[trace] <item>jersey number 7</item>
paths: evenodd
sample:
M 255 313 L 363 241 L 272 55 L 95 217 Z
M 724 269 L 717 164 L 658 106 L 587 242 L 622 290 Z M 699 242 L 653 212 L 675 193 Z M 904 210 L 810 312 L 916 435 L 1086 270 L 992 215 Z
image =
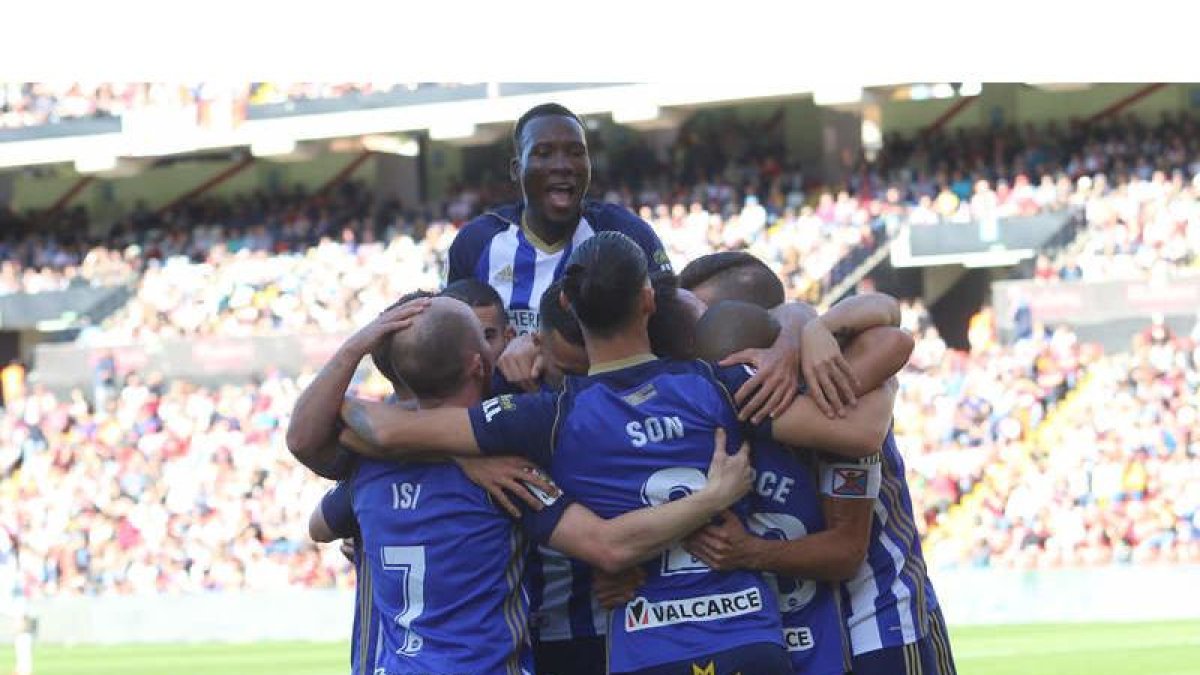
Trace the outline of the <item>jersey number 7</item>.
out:
M 426 563 L 424 546 L 383 546 L 382 551 L 382 565 L 384 570 L 398 573 L 400 577 L 400 586 L 402 593 L 400 610 L 394 618 L 395 623 L 403 629 L 397 653 L 402 655 L 411 656 L 419 653 L 423 645 L 423 638 L 412 629 L 413 622 L 424 612 L 424 582 Z

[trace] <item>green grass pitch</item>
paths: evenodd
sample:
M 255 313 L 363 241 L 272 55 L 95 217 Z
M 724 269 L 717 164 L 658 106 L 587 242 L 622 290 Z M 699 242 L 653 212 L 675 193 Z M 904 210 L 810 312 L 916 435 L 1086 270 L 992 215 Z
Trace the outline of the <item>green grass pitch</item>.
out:
M 959 673 L 969 675 L 1200 675 L 1200 620 L 1194 621 L 1116 624 L 1059 624 L 952 628 L 952 636 Z M 88 646 L 66 647 L 39 645 L 35 651 L 35 675 L 151 675 L 183 673 L 190 675 L 331 675 L 347 672 L 348 646 L 338 643 L 264 643 L 239 645 L 194 644 L 105 647 Z M 0 674 L 11 672 L 13 655 L 11 646 L 0 647 Z

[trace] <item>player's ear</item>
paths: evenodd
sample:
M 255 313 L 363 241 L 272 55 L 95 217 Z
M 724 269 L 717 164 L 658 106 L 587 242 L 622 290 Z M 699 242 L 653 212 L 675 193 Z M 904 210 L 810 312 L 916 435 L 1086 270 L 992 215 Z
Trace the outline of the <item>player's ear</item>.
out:
M 510 160 L 509 167 L 509 176 L 511 181 L 520 184 L 520 161 L 519 157 L 514 155 Z
M 468 373 L 470 377 L 475 378 L 480 381 L 486 381 L 490 380 L 489 363 L 480 352 L 475 352 L 471 357 L 471 362 L 468 368 Z
M 652 316 L 656 311 L 656 306 L 655 295 L 653 287 L 648 285 L 641 289 L 641 303 L 643 311 L 646 316 Z

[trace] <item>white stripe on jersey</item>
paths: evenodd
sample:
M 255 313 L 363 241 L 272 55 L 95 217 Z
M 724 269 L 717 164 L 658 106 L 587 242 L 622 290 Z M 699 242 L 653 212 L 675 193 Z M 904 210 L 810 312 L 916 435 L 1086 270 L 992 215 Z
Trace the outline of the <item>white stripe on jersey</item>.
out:
M 895 607 L 900 621 L 901 632 L 905 644 L 914 643 L 922 637 L 912 622 L 912 607 L 913 603 L 912 592 L 904 583 L 902 573 L 906 561 L 904 552 L 887 532 L 881 530 L 881 542 L 890 554 L 895 563 L 898 572 L 890 590 L 896 599 Z M 877 501 L 877 508 L 883 507 Z
M 534 253 L 534 277 L 529 284 L 530 290 L 528 316 L 521 320 L 511 306 L 515 289 L 518 285 L 517 253 L 520 246 L 520 225 L 511 222 L 506 229 L 494 235 L 487 247 L 488 266 L 486 282 L 496 289 L 503 301 L 514 329 L 519 334 L 526 334 L 536 330 L 540 300 L 545 291 L 555 279 L 555 275 L 567 247 L 551 253 L 547 253 L 531 245 Z M 581 217 L 571 241 L 572 250 L 596 233 L 586 218 Z
M 572 628 L 569 604 L 573 588 L 573 573 L 570 559 L 557 551 L 544 546 L 538 546 L 543 578 L 542 602 L 535 619 L 538 630 L 538 638 L 542 641 L 558 641 L 575 639 Z M 589 587 L 592 621 L 596 636 L 606 635 L 608 613 L 599 606 L 594 594 Z
M 874 619 L 875 611 L 874 602 L 879 593 L 868 561 L 864 561 L 853 579 L 845 582 L 851 601 L 851 613 L 846 622 L 850 635 L 852 650 L 855 655 L 877 650 L 881 647 L 882 642 L 877 623 Z
M 515 275 L 515 262 L 519 241 L 517 236 L 518 226 L 510 225 L 506 229 L 498 233 L 490 240 L 486 253 L 488 257 L 488 277 L 485 281 L 498 291 L 507 310 L 511 302 Z
M 881 627 L 875 602 L 880 594 L 868 557 L 860 567 L 854 578 L 845 584 L 851 596 L 852 614 L 847 620 L 854 655 L 859 655 L 883 648 L 881 630 L 895 630 L 896 626 Z M 875 517 L 879 520 L 880 540 L 894 563 L 895 577 L 889 589 L 895 600 L 894 609 L 900 621 L 899 629 L 905 644 L 916 642 L 921 637 L 912 622 L 912 593 L 904 583 L 900 574 L 905 564 L 904 552 L 886 530 L 889 515 L 882 502 L 878 501 L 874 505 Z

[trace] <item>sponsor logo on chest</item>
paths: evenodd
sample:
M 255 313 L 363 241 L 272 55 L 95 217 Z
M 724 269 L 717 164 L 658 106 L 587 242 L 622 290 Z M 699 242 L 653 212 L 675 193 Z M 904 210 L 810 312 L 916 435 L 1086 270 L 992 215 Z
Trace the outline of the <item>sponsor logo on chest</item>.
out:
M 625 616 L 625 628 L 628 633 L 676 624 L 720 620 L 753 613 L 763 608 L 761 592 L 756 588 L 749 588 L 738 592 L 656 602 L 651 602 L 640 596 L 626 605 Z

